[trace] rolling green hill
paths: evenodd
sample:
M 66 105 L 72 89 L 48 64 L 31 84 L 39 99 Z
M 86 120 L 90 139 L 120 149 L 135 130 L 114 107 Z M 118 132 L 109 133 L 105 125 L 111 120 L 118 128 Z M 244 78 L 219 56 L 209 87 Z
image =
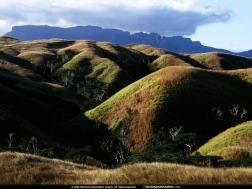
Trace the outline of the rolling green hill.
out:
M 158 57 L 162 55 L 168 54 L 170 52 L 159 48 L 153 47 L 149 45 L 141 44 L 134 44 L 132 45 L 128 45 L 129 48 L 132 49 L 139 51 L 149 56 Z
M 190 67 L 178 67 L 175 66 L 162 69 L 147 76 L 141 79 L 121 90 L 99 106 L 85 113 L 88 118 L 106 124 L 109 130 L 115 133 L 130 151 L 140 151 L 148 149 L 149 144 L 152 140 L 166 143 L 167 141 L 171 142 L 171 137 L 169 134 L 170 129 L 176 127 L 182 127 L 183 133 L 195 133 L 203 138 L 202 142 L 208 138 L 212 137 L 238 122 L 251 119 L 252 95 L 251 97 L 252 86 L 250 81 L 241 79 L 250 74 L 245 71 L 241 77 L 237 72 L 232 73 L 221 71 L 211 71 Z M 234 115 L 232 111 L 238 105 L 238 113 Z M 247 111 L 246 114 L 242 115 L 243 109 Z
M 66 41 L 57 39 L 30 41 L 18 41 L 13 39 L 14 43 L 6 42 L 7 38 L 2 39 L 3 46 L 0 49 L 0 56 L 7 64 L 0 64 L 0 69 L 8 70 L 23 77 L 27 77 L 31 79 L 38 79 L 39 75 L 46 81 L 59 83 L 73 90 L 83 99 L 79 102 L 84 110 L 93 107 L 127 85 L 144 76 L 151 72 L 148 66 L 149 58 L 148 56 L 138 51 L 105 42 L 85 41 Z M 99 97 L 95 99 L 96 95 Z
M 0 44 L 1 46 L 5 45 L 14 44 L 18 42 L 21 42 L 17 39 L 5 36 L 1 36 L 3 37 L 0 37 Z
M 188 57 L 190 57 L 204 66 L 205 66 L 209 69 L 220 70 L 230 70 L 246 68 L 251 68 L 252 60 L 252 59 L 247 58 L 234 55 L 227 54 L 223 53 L 202 53 L 200 54 L 193 54 Z
M 252 68 L 252 61 L 251 59 L 234 55 L 222 53 L 215 53 L 213 52 L 207 53 L 185 54 L 185 55 L 167 51 L 147 45 L 141 44 L 134 44 L 127 47 L 134 49 L 143 53 L 150 57 L 150 61 L 149 65 L 153 71 L 169 66 L 192 66 L 206 69 L 219 70 L 232 70 L 237 69 Z
M 221 156 L 226 159 L 240 159 L 244 157 L 249 156 L 249 152 L 252 151 L 252 122 L 250 121 L 241 124 L 237 126 L 230 128 L 209 140 L 207 143 L 200 147 L 197 151 L 204 155 L 212 155 Z
M 96 123 L 80 116 L 81 114 L 81 109 L 86 109 L 95 106 L 125 86 L 139 78 L 149 73 L 147 66 L 148 61 L 148 57 L 140 52 L 104 42 L 86 41 L 66 41 L 57 39 L 32 41 L 20 41 L 13 39 L 4 37 L 0 39 L 2 45 L 0 48 L 0 85 L 1 129 L 0 148 L 6 148 L 9 134 L 14 133 L 14 146 L 20 145 L 23 139 L 27 140 L 34 135 L 40 141 L 51 142 L 76 148 L 83 148 L 84 152 L 83 156 L 90 154 L 110 164 L 114 162 L 114 153 L 118 145 L 117 139 L 104 129 L 97 127 Z M 112 147 L 108 150 L 101 146 L 108 140 L 112 143 Z M 78 120 L 76 124 L 71 119 Z M 55 153 L 62 154 L 63 152 L 56 152 Z
M 57 39 L 29 41 L 20 41 L 16 39 L 5 37 L 0 37 L 0 46 L 0 146 L 6 148 L 9 133 L 15 133 L 16 145 L 23 138 L 37 137 L 41 141 L 45 140 L 64 147 L 73 147 L 74 150 L 81 149 L 85 151 L 82 155 L 90 155 L 110 165 L 122 163 L 130 153 L 152 152 L 159 157 L 166 157 L 165 151 L 172 149 L 172 153 L 180 149 L 186 153 L 185 143 L 194 143 L 193 150 L 194 150 L 211 138 L 230 127 L 251 119 L 252 106 L 252 81 L 251 60 L 231 55 L 216 53 L 197 54 L 189 55 L 178 54 L 149 46 L 140 44 L 130 45 L 125 47 L 105 42 L 90 41 L 86 40 L 68 41 Z M 169 133 L 179 129 L 179 134 L 176 143 Z M 174 144 L 171 148 L 170 144 Z

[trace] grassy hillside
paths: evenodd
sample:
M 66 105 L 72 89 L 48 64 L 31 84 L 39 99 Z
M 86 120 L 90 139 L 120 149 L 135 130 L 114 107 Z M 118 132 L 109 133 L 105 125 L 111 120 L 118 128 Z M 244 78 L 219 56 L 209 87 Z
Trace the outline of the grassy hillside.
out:
M 115 164 L 115 150 L 120 144 L 117 139 L 112 136 L 108 131 L 98 127 L 96 123 L 84 118 L 77 119 L 77 124 L 70 120 L 80 117 L 81 111 L 77 105 L 76 96 L 73 92 L 58 84 L 49 83 L 41 81 L 33 81 L 4 71 L 0 71 L 0 92 L 1 96 L 0 101 L 0 150 L 11 149 L 8 147 L 9 139 L 9 134 L 13 133 L 13 141 L 11 147 L 16 151 L 25 151 L 31 147 L 30 139 L 36 137 L 37 153 L 50 154 L 64 159 L 69 157 L 73 158 L 83 156 L 91 155 L 109 164 Z M 111 149 L 107 149 L 101 145 L 109 139 L 111 144 Z M 73 147 L 73 150 L 67 147 Z M 69 153 L 73 154 L 65 156 Z
M 27 64 L 21 60 L 17 58 L 11 57 L 5 54 L 0 52 L 0 70 L 8 72 L 22 77 L 27 78 L 38 81 L 41 80 L 39 81 L 43 80 L 41 75 L 30 69 L 29 68 L 28 64 Z
M 205 66 L 190 58 L 186 56 L 173 53 L 169 53 L 169 54 L 162 55 L 158 58 L 156 59 L 150 64 L 149 65 L 152 71 L 156 71 L 163 68 L 170 66 L 191 66 L 201 68 L 206 68 Z
M 71 46 L 58 50 L 58 54 L 62 57 L 68 56 L 65 63 L 55 72 L 62 82 L 69 80 L 67 85 L 76 86 L 77 93 L 84 98 L 84 101 L 101 96 L 101 100 L 94 100 L 87 104 L 83 102 L 84 109 L 93 107 L 116 92 L 149 72 L 147 67 L 148 57 L 141 53 L 108 43 L 103 42 L 85 41 L 77 41 Z M 72 57 L 68 58 L 70 54 Z
M 167 55 L 162 55 L 154 61 L 153 61 L 151 65 L 155 70 L 160 70 L 158 69 L 164 68 L 168 66 L 190 66 L 190 64 L 189 64 L 183 60 L 175 56 L 170 54 L 165 54 Z
M 205 66 L 210 69 L 219 70 L 230 70 L 246 68 L 251 68 L 252 64 L 252 59 L 247 58 L 233 55 L 221 53 L 201 53 L 199 54 L 193 54 L 188 57 L 190 57 L 198 62 L 204 66 Z
M 110 165 L 121 163 L 126 160 L 130 153 L 140 153 L 145 152 L 152 155 L 148 161 L 165 160 L 169 159 L 167 153 L 172 154 L 182 151 L 184 155 L 197 148 L 209 139 L 232 126 L 251 119 L 252 105 L 251 93 L 252 74 L 251 69 L 239 69 L 251 67 L 250 59 L 229 55 L 212 53 L 206 54 L 182 55 L 145 45 L 131 45 L 124 47 L 110 43 L 84 40 L 68 41 L 57 39 L 29 41 L 21 41 L 6 37 L 0 37 L 0 113 L 0 142 L 1 148 L 6 149 L 9 133 L 15 133 L 15 145 L 20 144 L 23 137 L 29 138 L 33 136 L 38 137 L 40 141 L 55 142 L 62 147 L 75 148 L 70 150 L 73 157 L 77 153 L 81 157 L 92 156 Z M 238 69 L 229 71 L 211 71 L 211 69 Z M 178 137 L 172 138 L 171 132 L 179 131 Z M 189 144 L 194 147 L 189 149 L 184 144 Z M 63 157 L 58 147 L 57 152 L 53 151 Z M 47 150 L 51 147 L 46 145 Z M 84 117 L 82 112 L 86 112 Z
M 56 125 L 75 116 L 75 115 L 79 113 L 79 109 L 74 101 L 74 95 L 63 87 L 59 85 L 45 82 L 33 81 L 27 78 L 23 78 L 5 71 L 0 71 L 0 94 L 1 92 L 0 105 L 2 114 L 0 120 L 1 124 L 0 128 L 1 132 L 0 144 L 5 143 L 8 133 L 14 132 L 18 138 L 26 136 L 42 136 L 41 130 L 49 132 Z
M 44 68 L 44 66 L 46 63 L 56 61 L 56 55 L 54 53 L 48 52 L 42 49 L 39 51 L 27 51 L 21 52 L 18 56 L 18 57 L 27 61 L 32 64 L 33 69 L 42 71 Z
M 249 168 L 227 168 L 223 169 L 203 168 L 192 166 L 164 163 L 136 164 L 124 166 L 116 169 L 102 169 L 85 165 L 80 165 L 62 161 L 60 160 L 43 158 L 38 156 L 29 155 L 14 153 L 0 153 L 0 184 L 165 184 L 242 184 L 251 184 L 252 176 L 252 170 Z
M 241 124 L 237 126 L 230 128 L 211 139 L 205 144 L 198 149 L 197 151 L 204 155 L 214 155 L 221 156 L 226 159 L 239 159 L 244 157 L 249 156 L 249 151 L 251 151 L 252 149 L 252 122 L 250 121 Z
M 64 157 L 63 153 L 58 150 L 66 145 L 77 149 L 70 149 L 79 156 L 91 155 L 108 163 L 112 164 L 116 162 L 116 150 L 120 144 L 108 131 L 98 126 L 99 124 L 85 118 L 79 118 L 81 114 L 81 108 L 85 109 L 95 106 L 128 84 L 145 75 L 149 72 L 146 65 L 148 62 L 148 57 L 140 52 L 104 42 L 86 41 L 67 41 L 55 39 L 50 40 L 22 41 L 3 37 L 0 41 L 4 44 L 0 48 L 0 85 L 1 129 L 0 148 L 5 149 L 8 147 L 8 135 L 14 132 L 13 143 L 13 147 L 20 148 L 20 145 L 29 145 L 29 140 L 34 136 L 40 141 L 44 141 L 49 144 L 40 146 L 40 151 L 45 149 L 53 152 L 58 157 Z M 49 145 L 52 141 L 61 146 L 51 150 L 50 148 L 55 146 Z M 102 144 L 108 141 L 113 145 L 108 149 Z M 78 122 L 72 122 L 73 117 Z M 21 149 L 27 148 L 22 146 Z
M 212 52 L 208 53 L 199 53 L 187 55 L 180 54 L 167 51 L 147 45 L 141 44 L 134 44 L 127 47 L 134 49 L 143 53 L 149 56 L 150 61 L 149 65 L 151 69 L 155 71 L 162 68 L 169 66 L 192 66 L 206 69 L 219 70 L 232 70 L 237 69 L 252 68 L 252 61 L 251 59 L 234 55 L 222 53 L 216 53 Z
M 231 70 L 238 69 L 251 68 L 252 66 L 252 61 L 251 59 L 234 55 L 222 53 L 216 53 L 212 52 L 208 53 L 199 53 L 188 55 L 184 55 L 171 52 L 161 49 L 152 47 L 152 46 L 140 44 L 135 44 L 133 45 L 129 45 L 130 48 L 137 50 L 149 56 L 151 61 L 150 63 L 150 67 L 154 70 L 159 70 L 157 69 L 163 68 L 167 66 L 193 66 L 201 68 L 216 70 Z
M 17 74 L 23 77 L 28 77 L 32 79 L 38 79 L 33 75 L 38 74 L 35 76 L 41 75 L 45 81 L 60 83 L 66 87 L 74 91 L 81 99 L 79 103 L 84 110 L 86 110 L 97 105 L 110 96 L 127 85 L 151 72 L 148 66 L 149 56 L 136 50 L 123 47 L 106 42 L 84 41 L 66 41 L 57 39 L 28 41 L 16 41 L 12 43 L 6 42 L 7 39 L 3 38 L 3 45 L 0 49 L 0 57 L 9 64 L 2 65 L 1 63 L 0 68 Z
M 243 80 L 247 82 L 252 83 L 252 68 L 248 68 L 250 69 L 243 69 L 233 70 L 228 73 L 235 75 L 236 75 L 242 79 Z
M 103 103 L 95 108 L 85 113 L 88 118 L 106 124 L 109 129 L 116 134 L 130 151 L 152 150 L 158 146 L 164 151 L 161 152 L 158 148 L 154 150 L 158 154 L 165 153 L 165 144 L 173 143 L 169 133 L 172 128 L 177 127 L 182 127 L 182 134 L 193 133 L 201 139 L 198 145 L 222 131 L 235 124 L 251 118 L 252 99 L 250 94 L 252 90 L 252 86 L 250 82 L 228 72 L 209 71 L 190 67 L 177 67 L 175 66 L 162 69 L 139 80 L 120 91 Z M 239 106 L 237 115 L 233 115 L 232 111 L 236 104 Z M 242 115 L 243 109 L 246 109 L 247 113 Z
M 3 36 L 1 37 L 0 38 L 0 44 L 1 46 L 6 45 L 13 44 L 19 42 L 19 40 L 14 38 Z
M 139 51 L 149 56 L 156 57 L 158 57 L 162 55 L 168 54 L 168 51 L 158 48 L 150 46 L 151 45 L 139 44 L 134 44 L 132 45 L 128 45 L 129 48 L 132 49 Z
M 143 53 L 149 57 L 149 62 L 148 66 L 149 66 L 152 72 L 168 66 L 192 66 L 202 68 L 207 68 L 207 67 L 199 63 L 195 60 L 187 56 L 180 54 L 172 52 L 167 51 L 162 49 L 153 47 L 149 45 L 139 44 L 128 45 L 129 48 L 139 51 Z

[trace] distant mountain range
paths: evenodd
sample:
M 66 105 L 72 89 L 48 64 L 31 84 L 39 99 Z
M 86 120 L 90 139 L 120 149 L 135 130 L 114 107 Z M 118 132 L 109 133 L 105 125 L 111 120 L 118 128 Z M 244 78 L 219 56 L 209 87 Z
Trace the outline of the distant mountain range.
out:
M 247 50 L 249 51 L 243 51 L 245 52 L 238 53 L 238 55 L 248 57 L 252 57 L 252 50 Z
M 248 57 L 252 57 L 252 50 L 247 51 L 239 53 L 235 53 L 224 49 L 219 49 L 202 45 L 199 41 L 193 41 L 189 38 L 186 38 L 181 36 L 165 37 L 155 33 L 151 33 L 149 34 L 141 32 L 132 34 L 129 32 L 116 29 L 104 29 L 100 27 L 94 26 L 79 26 L 66 28 L 54 27 L 43 25 L 26 25 L 24 26 L 16 26 L 12 27 L 12 31 L 8 32 L 6 36 L 17 38 L 21 40 L 33 40 L 42 39 L 59 38 L 68 40 L 89 39 L 89 40 L 106 41 L 122 45 L 132 44 L 136 43 L 152 45 L 152 46 L 160 48 L 179 53 L 193 53 L 216 52 L 220 52 L 234 54 Z

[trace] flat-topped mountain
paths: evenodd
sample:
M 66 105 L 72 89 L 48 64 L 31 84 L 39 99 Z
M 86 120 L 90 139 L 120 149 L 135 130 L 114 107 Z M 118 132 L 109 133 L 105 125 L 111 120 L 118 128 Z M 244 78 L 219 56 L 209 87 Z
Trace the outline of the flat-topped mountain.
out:
M 108 29 L 95 26 L 79 26 L 66 28 L 54 27 L 43 25 L 39 26 L 33 25 L 28 25 L 24 26 L 14 26 L 11 31 L 5 35 L 16 38 L 22 40 L 31 40 L 44 39 L 59 38 L 69 40 L 77 40 L 81 39 L 102 41 L 106 41 L 120 45 L 124 45 L 136 43 L 141 44 L 146 44 L 165 49 L 171 51 L 179 53 L 193 53 L 212 52 L 216 52 L 233 53 L 229 51 L 224 49 L 219 49 L 202 45 L 199 41 L 193 41 L 189 38 L 187 38 L 180 36 L 167 37 L 154 33 L 147 34 L 142 32 L 136 33 L 132 33 L 124 31 L 117 29 Z M 251 53 L 245 52 L 236 54 L 243 56 L 252 57 Z

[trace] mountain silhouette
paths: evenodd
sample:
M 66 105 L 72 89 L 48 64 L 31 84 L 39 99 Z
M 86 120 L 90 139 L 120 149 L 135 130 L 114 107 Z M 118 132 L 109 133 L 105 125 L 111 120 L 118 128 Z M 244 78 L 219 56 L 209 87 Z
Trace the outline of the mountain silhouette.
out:
M 96 26 L 80 26 L 65 28 L 55 27 L 44 25 L 26 25 L 22 26 L 14 26 L 11 31 L 5 35 L 22 40 L 31 40 L 44 39 L 59 38 L 69 40 L 87 39 L 89 40 L 106 41 L 121 45 L 136 44 L 147 44 L 156 47 L 179 53 L 193 53 L 216 52 L 220 52 L 239 55 L 243 56 L 252 57 L 252 51 L 250 51 L 239 53 L 234 53 L 230 51 L 223 49 L 219 49 L 202 45 L 199 41 L 193 41 L 189 38 L 187 38 L 180 36 L 167 37 L 154 33 L 145 33 L 141 32 L 132 34 L 130 32 L 117 29 L 106 29 Z

